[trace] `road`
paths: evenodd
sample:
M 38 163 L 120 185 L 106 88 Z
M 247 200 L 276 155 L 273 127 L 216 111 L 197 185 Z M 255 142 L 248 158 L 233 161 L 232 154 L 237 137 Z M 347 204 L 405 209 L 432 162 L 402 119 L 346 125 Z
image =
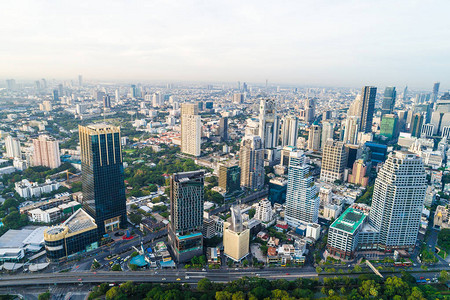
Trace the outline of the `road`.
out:
M 247 203 L 253 201 L 261 200 L 262 199 L 268 195 L 268 189 L 267 189 L 253 193 L 250 195 L 238 199 L 232 203 L 225 204 L 220 207 L 215 209 L 208 213 L 211 215 L 215 215 L 229 210 L 231 206 L 239 203 L 239 202 L 243 203 Z

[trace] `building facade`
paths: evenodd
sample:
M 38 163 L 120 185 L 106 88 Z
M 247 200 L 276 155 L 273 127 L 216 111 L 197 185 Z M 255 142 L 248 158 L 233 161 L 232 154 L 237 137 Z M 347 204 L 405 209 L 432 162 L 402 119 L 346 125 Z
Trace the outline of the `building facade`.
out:
M 249 253 L 250 231 L 247 227 L 243 222 L 240 210 L 238 206 L 234 206 L 230 208 L 231 212 L 231 220 L 224 223 L 223 240 L 224 250 L 224 254 L 229 258 L 236 262 L 240 261 L 246 257 Z
M 295 147 L 296 145 L 298 134 L 298 118 L 295 116 L 288 116 L 284 118 L 283 117 L 283 121 L 281 133 L 281 146 L 291 146 Z
M 33 157 L 33 166 L 45 166 L 51 168 L 58 168 L 61 164 L 59 146 L 59 142 L 45 135 L 41 135 L 38 139 L 33 139 L 34 154 Z
M 311 151 L 318 151 L 320 150 L 321 138 L 321 127 L 318 125 L 312 125 L 309 129 L 308 140 L 307 149 Z
M 392 114 L 395 105 L 396 95 L 396 88 L 394 87 L 386 87 L 384 93 L 384 95 L 382 105 L 382 116 L 384 116 L 386 114 Z
M 337 180 L 343 180 L 344 172 L 347 161 L 347 153 L 345 150 L 344 143 L 339 141 L 327 140 L 323 148 L 322 163 L 320 177 L 321 180 L 332 183 Z
M 359 131 L 365 133 L 370 133 L 372 130 L 373 116 L 374 112 L 377 89 L 376 87 L 366 86 L 362 88 L 361 96 L 360 109 L 360 126 Z
M 226 194 L 232 194 L 236 192 L 241 190 L 240 186 L 241 180 L 241 170 L 239 166 L 235 165 L 220 164 L 219 169 L 219 187 L 223 190 L 224 190 Z
M 241 142 L 240 150 L 239 154 L 240 158 L 239 162 L 239 166 L 241 170 L 241 186 L 247 188 L 251 190 L 256 190 L 261 188 L 264 184 L 264 150 L 262 147 L 262 139 L 258 136 L 245 136 Z
M 195 103 L 183 103 L 181 106 L 181 152 L 187 154 L 195 156 L 201 156 L 201 117 L 198 113 L 198 105 Z

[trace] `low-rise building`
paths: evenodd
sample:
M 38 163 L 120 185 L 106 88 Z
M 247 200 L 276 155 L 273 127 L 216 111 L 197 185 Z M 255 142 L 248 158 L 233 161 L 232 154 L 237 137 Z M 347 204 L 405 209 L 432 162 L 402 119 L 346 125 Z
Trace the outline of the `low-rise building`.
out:
M 47 179 L 44 184 L 39 184 L 36 182 L 32 183 L 26 179 L 22 180 L 22 181 L 15 183 L 15 190 L 21 197 L 26 198 L 39 197 L 43 194 L 47 194 L 57 190 L 61 186 L 58 182 Z

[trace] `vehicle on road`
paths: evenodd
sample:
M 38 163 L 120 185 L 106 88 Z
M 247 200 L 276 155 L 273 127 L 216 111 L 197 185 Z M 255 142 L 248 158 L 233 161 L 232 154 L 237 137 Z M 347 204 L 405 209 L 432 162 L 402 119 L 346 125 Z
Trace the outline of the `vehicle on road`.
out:
M 190 277 L 189 276 L 185 276 L 185 279 L 190 279 Z
M 167 278 L 162 278 L 163 281 L 167 280 L 165 279 Z
M 78 278 L 78 281 L 82 281 L 82 279 L 80 278 Z
M 181 281 L 181 279 L 179 278 L 175 279 L 178 281 Z
M 203 268 L 202 271 L 205 272 L 206 270 L 207 269 Z

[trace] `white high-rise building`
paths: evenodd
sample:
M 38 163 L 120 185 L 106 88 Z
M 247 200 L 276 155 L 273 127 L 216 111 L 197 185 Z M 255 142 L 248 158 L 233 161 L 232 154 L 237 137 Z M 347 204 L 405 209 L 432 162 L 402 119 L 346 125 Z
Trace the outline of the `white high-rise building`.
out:
M 162 105 L 163 105 L 164 101 L 164 96 L 159 92 L 157 92 L 153 94 L 152 101 L 152 106 L 154 107 L 158 107 Z
M 201 152 L 201 117 L 198 113 L 198 105 L 194 103 L 183 103 L 181 107 L 181 152 L 187 154 L 195 156 L 200 156 Z
M 311 151 L 318 151 L 320 150 L 321 132 L 321 127 L 318 125 L 312 125 L 309 129 L 308 140 L 307 149 Z
M 263 187 L 264 183 L 264 177 L 265 173 L 264 168 L 264 150 L 262 147 L 262 142 L 260 136 L 245 136 L 241 142 L 239 156 L 240 156 L 239 165 L 241 169 L 241 186 L 247 188 L 251 190 L 255 190 Z
M 360 117 L 360 112 L 361 96 L 359 93 L 355 98 L 355 99 L 351 104 L 348 110 L 347 116 L 349 117 L 354 116 Z
M 261 221 L 261 222 L 266 223 L 272 221 L 273 217 L 273 213 L 271 203 L 268 199 L 263 199 L 257 204 L 256 211 L 254 218 Z
M 259 126 L 259 135 L 262 141 L 264 149 L 272 149 L 276 147 L 278 143 L 279 127 L 279 119 L 276 112 L 276 104 L 274 99 L 261 99 L 260 103 Z
M 369 216 L 369 222 L 378 232 L 378 244 L 387 250 L 402 248 L 410 250 L 414 247 L 418 234 L 421 220 L 421 216 L 427 185 L 425 170 L 423 164 L 422 159 L 413 153 L 405 151 L 397 151 L 390 153 L 386 161 L 380 170 L 375 181 L 374 191 L 372 201 L 372 205 Z
M 287 189 L 285 219 L 288 224 L 293 227 L 297 227 L 302 224 L 313 223 L 317 223 L 318 219 L 319 206 L 320 202 L 317 189 L 314 183 L 314 179 L 310 173 L 310 168 L 305 162 L 305 155 L 303 151 L 294 151 L 290 153 Z
M 52 139 L 48 136 L 44 135 L 40 135 L 38 139 L 33 139 L 33 146 L 34 150 L 33 161 L 33 166 L 45 166 L 51 168 L 58 168 L 61 164 L 60 156 L 59 145 L 58 141 Z
M 339 141 L 327 140 L 324 144 L 322 157 L 322 161 L 320 179 L 324 181 L 332 183 L 337 180 L 343 180 L 344 171 L 347 161 L 347 153 L 345 150 L 344 143 Z
M 321 143 L 321 147 L 323 150 L 323 146 L 328 139 L 333 139 L 334 133 L 334 123 L 332 122 L 324 121 L 326 122 L 322 122 L 322 132 Z
M 298 134 L 298 118 L 295 116 L 288 116 L 284 118 L 283 119 L 281 138 L 281 146 L 291 146 L 295 147 L 296 145 Z
M 10 137 L 12 136 L 7 136 L 5 139 L 6 155 L 7 157 L 12 158 L 21 158 L 21 152 L 20 141 L 16 138 Z
M 357 144 L 359 129 L 359 117 L 353 116 L 348 116 L 346 120 L 345 119 L 344 130 L 344 135 L 343 142 L 346 144 Z

